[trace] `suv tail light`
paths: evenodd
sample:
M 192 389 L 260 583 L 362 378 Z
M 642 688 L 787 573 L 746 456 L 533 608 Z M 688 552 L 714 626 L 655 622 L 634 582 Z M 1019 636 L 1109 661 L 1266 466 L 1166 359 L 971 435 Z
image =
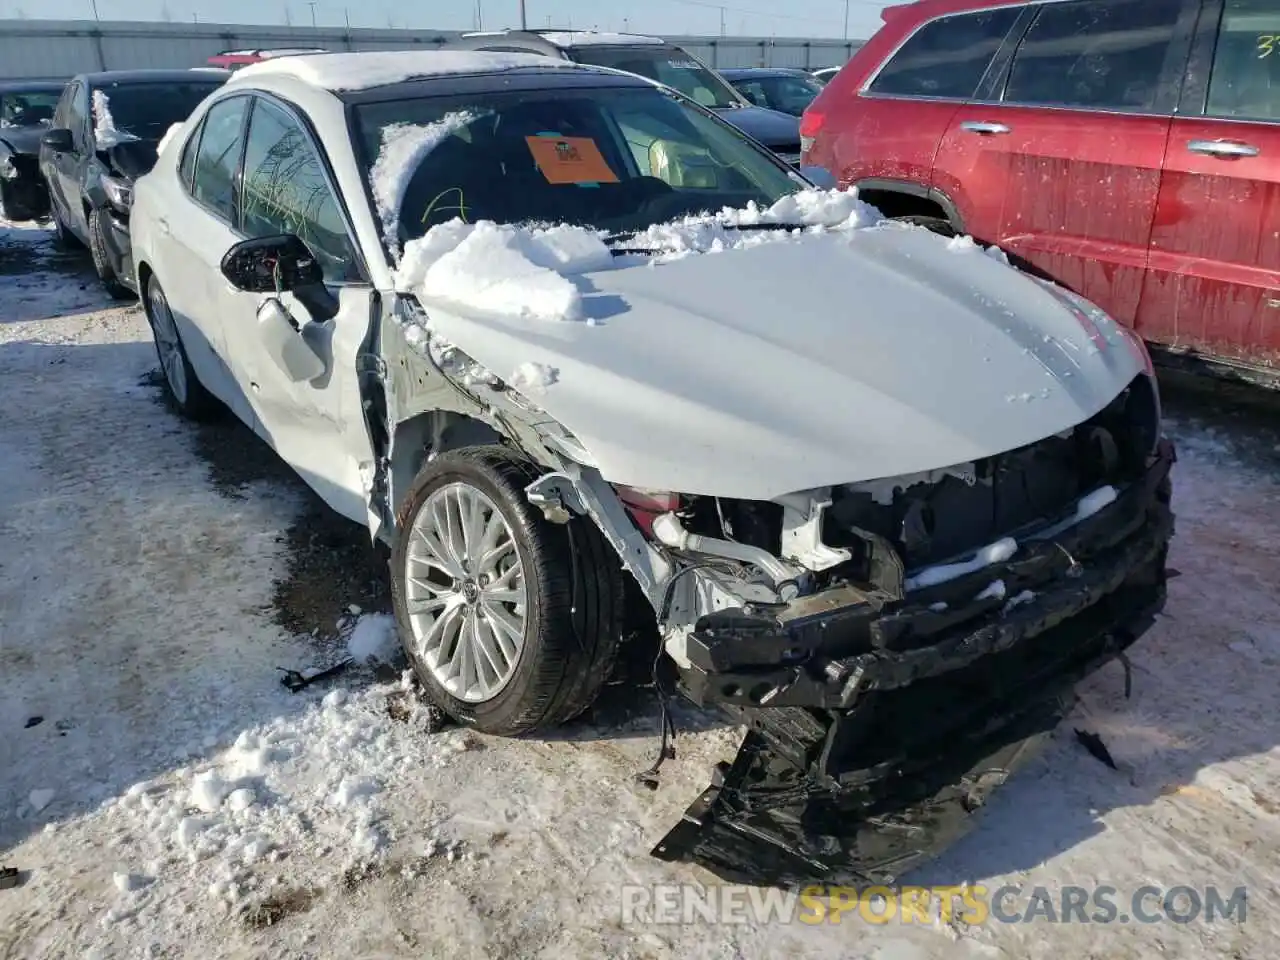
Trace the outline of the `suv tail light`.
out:
M 817 136 L 825 122 L 825 112 L 808 109 L 803 113 L 799 127 L 801 150 L 802 156 L 808 154 L 815 142 Z

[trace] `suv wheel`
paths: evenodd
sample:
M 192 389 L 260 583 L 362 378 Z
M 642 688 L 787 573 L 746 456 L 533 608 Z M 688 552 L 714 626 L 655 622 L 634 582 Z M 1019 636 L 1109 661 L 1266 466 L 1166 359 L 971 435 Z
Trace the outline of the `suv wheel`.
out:
M 452 717 L 485 733 L 512 736 L 565 723 L 589 707 L 612 671 L 623 632 L 624 573 L 615 554 L 589 519 L 575 518 L 565 525 L 552 524 L 528 502 L 523 491 L 539 471 L 501 446 L 475 446 L 448 452 L 431 460 L 418 474 L 400 512 L 397 541 L 392 556 L 392 593 L 399 634 L 415 672 L 430 699 Z

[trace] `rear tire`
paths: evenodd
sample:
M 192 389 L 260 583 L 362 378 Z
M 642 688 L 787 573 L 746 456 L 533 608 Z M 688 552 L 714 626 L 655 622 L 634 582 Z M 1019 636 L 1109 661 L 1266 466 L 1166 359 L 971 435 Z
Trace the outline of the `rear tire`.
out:
M 168 401 L 179 414 L 194 421 L 206 421 L 219 417 L 224 407 L 201 383 L 188 358 L 166 297 L 157 279 L 153 276 L 147 280 L 144 298 L 144 308 L 152 331 Z
M 529 503 L 524 491 L 540 472 L 501 445 L 465 447 L 439 455 L 421 468 L 398 514 L 398 534 L 391 561 L 393 603 L 400 636 L 410 663 L 431 701 L 460 722 L 492 735 L 515 736 L 560 725 L 587 710 L 612 672 L 624 632 L 624 573 L 615 553 L 589 519 L 577 516 L 564 526 L 551 523 Z M 461 518 L 471 518 L 471 535 L 463 535 Z
M 110 296 L 120 300 L 133 298 L 134 294 L 120 279 L 111 263 L 106 245 L 105 232 L 106 228 L 102 221 L 105 214 L 100 208 L 94 208 L 89 215 L 89 228 L 90 250 L 97 275 Z

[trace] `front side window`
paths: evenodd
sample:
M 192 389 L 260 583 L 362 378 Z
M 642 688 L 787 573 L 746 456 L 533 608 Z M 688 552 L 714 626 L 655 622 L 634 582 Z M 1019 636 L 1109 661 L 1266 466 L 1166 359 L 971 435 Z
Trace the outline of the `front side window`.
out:
M 292 116 L 269 102 L 258 99 L 252 112 L 246 145 L 240 204 L 243 232 L 250 237 L 294 234 L 304 241 L 323 268 L 326 280 L 332 282 L 359 280 L 356 260 L 337 201 L 325 178 L 321 161 L 305 131 Z
M 483 219 L 504 223 L 571 223 L 616 233 L 634 232 L 677 217 L 757 203 L 765 207 L 802 188 L 783 165 L 732 127 L 658 87 L 585 90 L 549 90 L 388 101 L 355 106 L 353 126 L 372 196 L 396 203 L 396 210 L 377 210 L 381 222 L 395 221 L 401 244 L 456 216 L 470 223 Z M 403 171 L 388 161 L 412 141 L 435 142 L 413 170 Z
M 249 98 L 242 96 L 222 100 L 211 107 L 205 116 L 196 155 L 192 186 L 192 197 L 230 223 L 235 223 L 235 174 L 241 152 L 243 123 Z
M 1018 16 L 1018 8 L 1009 7 L 992 10 L 949 16 L 928 23 L 911 36 L 883 67 L 869 86 L 868 92 L 876 94 L 946 99 L 968 99 L 972 97 L 988 67 Z
M 61 90 L 31 90 L 9 92 L 0 97 L 0 127 L 26 127 L 49 126 L 61 94 Z
M 703 106 L 714 109 L 741 105 L 741 100 L 730 85 L 686 52 L 678 48 L 655 45 L 632 47 L 601 45 L 575 48 L 572 55 L 576 62 L 620 70 L 639 75 L 673 88 Z
M 1280 120 L 1280 3 L 1275 0 L 1227 0 L 1223 15 L 1210 78 L 1207 114 L 1214 117 L 1267 120 Z
M 1086 0 L 1082 2 L 1045 4 L 1028 30 L 1014 56 L 1004 97 L 1004 102 L 1140 112 L 1155 110 L 1162 97 L 1161 82 L 1184 4 L 1182 0 Z
M 98 102 L 106 108 L 107 117 L 98 117 L 99 124 L 108 123 L 114 131 L 146 140 L 159 140 L 172 124 L 185 120 L 203 100 L 222 86 L 220 81 L 204 80 L 136 83 L 124 82 L 103 84 L 94 91 L 103 95 Z
M 738 81 L 735 85 L 750 100 L 759 106 L 798 116 L 803 112 L 822 89 L 822 84 L 813 79 L 796 76 L 770 76 Z
M 71 131 L 74 141 L 78 147 L 83 146 L 85 141 L 86 107 L 85 89 L 83 85 L 77 83 L 68 93 L 68 97 L 65 118 L 66 128 Z

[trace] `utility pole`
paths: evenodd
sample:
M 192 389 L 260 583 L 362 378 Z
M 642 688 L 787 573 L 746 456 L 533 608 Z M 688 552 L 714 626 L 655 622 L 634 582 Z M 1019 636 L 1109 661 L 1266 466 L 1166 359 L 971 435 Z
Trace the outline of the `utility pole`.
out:
M 99 21 L 100 19 L 98 10 L 96 0 L 90 0 L 94 21 Z
M 527 30 L 527 21 L 526 0 L 519 0 L 520 26 L 521 30 Z
M 312 25 L 313 29 L 315 29 L 317 25 L 316 14 L 316 0 L 308 0 L 308 4 L 310 8 Z
M 849 36 L 848 27 L 850 7 L 850 0 L 845 0 L 844 5 L 844 18 L 843 39 L 847 41 Z
M 475 15 L 476 31 L 483 31 L 484 28 L 483 23 L 482 0 L 476 0 L 475 7 Z
M 723 37 L 726 35 L 726 25 L 725 21 L 726 17 L 726 8 L 722 6 L 719 8 L 720 16 L 720 36 Z

